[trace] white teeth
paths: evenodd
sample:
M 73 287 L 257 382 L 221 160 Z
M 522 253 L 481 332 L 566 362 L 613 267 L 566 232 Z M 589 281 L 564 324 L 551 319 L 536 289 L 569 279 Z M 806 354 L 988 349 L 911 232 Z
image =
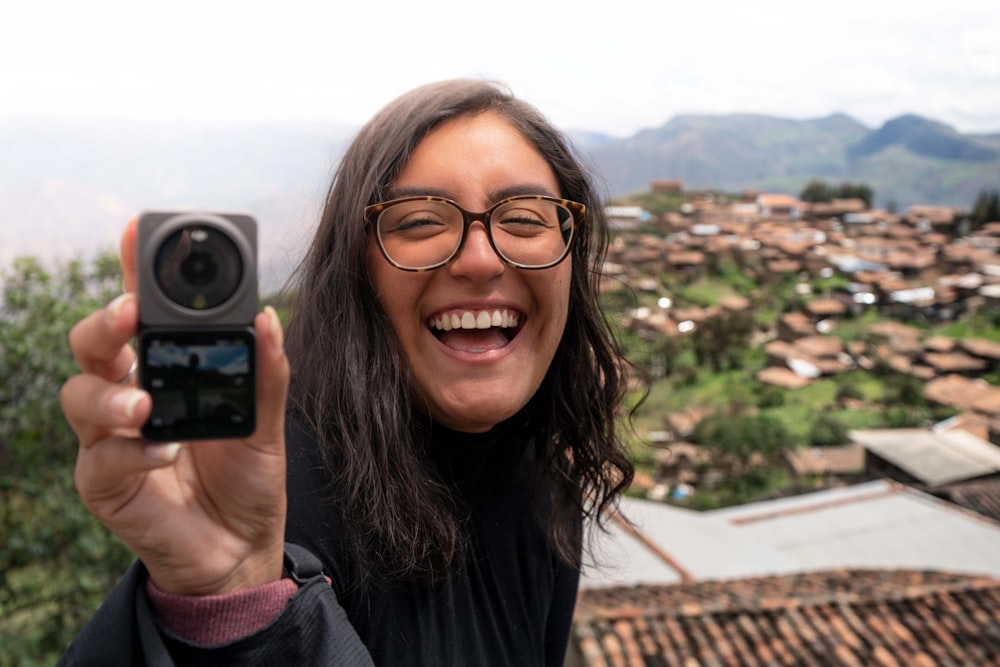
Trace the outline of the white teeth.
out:
M 497 310 L 490 311 L 468 311 L 447 313 L 430 321 L 431 328 L 447 331 L 458 329 L 486 329 L 492 327 L 501 327 L 505 328 L 516 327 L 518 322 L 517 315 L 507 310 Z

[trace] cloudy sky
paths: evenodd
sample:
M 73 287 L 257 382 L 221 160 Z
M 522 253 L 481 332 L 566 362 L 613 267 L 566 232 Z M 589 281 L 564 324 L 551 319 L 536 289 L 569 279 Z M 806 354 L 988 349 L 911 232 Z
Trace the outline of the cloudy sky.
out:
M 167 3 L 108 0 L 38 0 L 9 4 L 0 11 L 0 115 L 77 115 L 147 119 L 315 120 L 358 125 L 397 94 L 429 80 L 462 76 L 496 78 L 536 105 L 563 129 L 586 129 L 621 135 L 662 124 L 678 113 L 757 112 L 793 118 L 813 118 L 841 110 L 872 126 L 908 111 L 945 121 L 964 131 L 1000 131 L 1000 10 L 995 0 L 839 0 L 832 2 L 773 0 L 702 0 L 684 3 L 647 0 L 597 2 L 530 0 L 479 3 L 466 0 L 363 0 L 285 1 L 177 0 Z

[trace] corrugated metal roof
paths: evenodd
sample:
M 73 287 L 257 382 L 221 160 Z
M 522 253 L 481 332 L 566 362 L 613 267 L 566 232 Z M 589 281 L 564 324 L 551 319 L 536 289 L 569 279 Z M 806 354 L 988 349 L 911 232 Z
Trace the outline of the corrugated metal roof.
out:
M 710 520 L 706 514 L 655 502 L 626 498 L 621 503 L 622 513 L 648 541 L 667 554 L 685 571 L 696 579 L 728 578 L 797 571 L 797 564 L 766 544 L 754 538 L 747 539 L 726 522 Z M 649 583 L 675 583 L 681 581 L 683 573 L 666 563 L 641 542 L 618 526 L 614 526 L 609 534 L 600 536 L 598 543 L 603 567 L 584 567 L 582 586 L 587 587 Z M 649 563 L 650 555 L 657 562 Z
M 622 513 L 631 519 L 643 537 L 639 539 L 615 525 L 609 534 L 596 537 L 603 566 L 584 568 L 582 586 L 586 588 L 614 585 L 677 583 L 685 573 L 697 580 L 722 579 L 792 573 L 828 568 L 912 568 L 1000 575 L 1000 524 L 920 492 L 885 480 L 703 513 L 699 513 L 655 502 L 627 498 L 622 501 Z M 658 553 L 669 555 L 670 561 L 664 560 Z
M 820 503 L 791 512 L 777 513 L 754 515 L 751 508 L 749 513 L 731 514 L 727 517 L 747 537 L 762 541 L 807 570 L 837 568 L 902 568 L 943 570 L 1000 576 L 1000 525 L 910 488 L 878 482 L 861 486 L 876 489 L 882 485 L 887 491 L 848 502 Z
M 872 429 L 851 431 L 851 439 L 929 486 L 936 486 L 980 477 L 1000 472 L 1000 448 L 969 433 L 957 429 L 941 432 L 925 429 Z
M 607 534 L 602 533 L 595 537 L 594 556 L 598 563 L 584 565 L 580 586 L 591 588 L 622 585 L 629 586 L 647 583 L 662 583 L 669 584 L 682 582 L 682 576 L 656 553 L 645 546 L 643 542 L 617 524 L 612 523 Z

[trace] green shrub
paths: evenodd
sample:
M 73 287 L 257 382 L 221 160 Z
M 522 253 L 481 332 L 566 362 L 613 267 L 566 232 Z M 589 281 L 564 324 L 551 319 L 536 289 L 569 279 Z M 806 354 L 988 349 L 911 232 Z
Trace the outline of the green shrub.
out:
M 88 265 L 72 260 L 50 271 L 34 258 L 17 259 L 1 278 L 3 294 L 0 311 L 0 457 L 0 665 L 51 665 L 87 620 L 132 559 L 127 549 L 84 509 L 72 483 L 77 443 L 62 414 L 59 403 L 59 388 L 77 369 L 67 343 L 67 334 L 76 321 L 107 301 L 121 289 L 117 258 L 106 253 Z
M 809 443 L 813 446 L 831 446 L 845 444 L 849 442 L 849 430 L 845 424 L 835 417 L 825 414 L 819 416 L 814 422 L 810 430 L 809 437 Z

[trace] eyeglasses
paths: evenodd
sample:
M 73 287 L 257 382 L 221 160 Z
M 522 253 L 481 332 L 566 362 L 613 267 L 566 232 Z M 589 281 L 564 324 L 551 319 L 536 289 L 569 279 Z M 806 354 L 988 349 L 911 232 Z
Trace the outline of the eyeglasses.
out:
M 567 256 L 578 225 L 582 224 L 586 210 L 584 204 L 541 195 L 525 195 L 504 199 L 483 212 L 469 212 L 450 199 L 432 196 L 418 196 L 406 197 L 368 206 L 364 211 L 365 220 L 374 227 L 381 253 L 393 266 L 406 271 L 426 271 L 444 266 L 456 257 L 472 223 L 479 220 L 484 225 L 492 248 L 505 263 L 523 269 L 544 269 L 558 264 Z

